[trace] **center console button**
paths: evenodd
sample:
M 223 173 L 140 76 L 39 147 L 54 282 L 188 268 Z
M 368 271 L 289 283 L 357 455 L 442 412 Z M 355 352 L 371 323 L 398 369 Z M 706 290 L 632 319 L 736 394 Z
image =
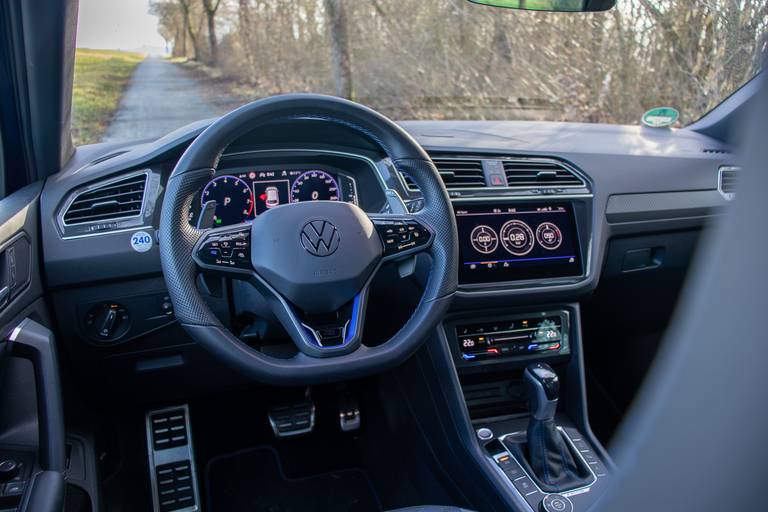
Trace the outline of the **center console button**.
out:
M 475 432 L 480 440 L 487 441 L 493 439 L 493 432 L 489 429 L 484 427 L 479 429 Z
M 513 480 L 513 484 L 518 491 L 525 496 L 527 494 L 536 491 L 536 489 L 533 483 L 530 478 L 526 476 L 522 476 L 517 478 L 518 479 Z
M 548 494 L 541 503 L 540 508 L 542 512 L 573 512 L 573 504 L 570 499 L 559 494 Z

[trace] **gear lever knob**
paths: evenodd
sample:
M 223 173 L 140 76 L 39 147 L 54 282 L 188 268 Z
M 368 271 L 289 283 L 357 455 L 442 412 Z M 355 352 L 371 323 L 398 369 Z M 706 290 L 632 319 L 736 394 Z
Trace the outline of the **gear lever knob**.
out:
M 546 420 L 553 419 L 557 406 L 559 394 L 559 380 L 557 375 L 551 367 L 544 363 L 533 363 L 526 368 L 523 378 L 526 389 L 532 416 L 538 420 Z

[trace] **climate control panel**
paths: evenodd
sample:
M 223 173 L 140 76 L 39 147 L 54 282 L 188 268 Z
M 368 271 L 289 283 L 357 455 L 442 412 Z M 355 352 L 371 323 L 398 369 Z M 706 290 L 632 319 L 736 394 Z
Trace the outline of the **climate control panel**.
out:
M 450 330 L 455 339 L 453 348 L 458 365 L 470 365 L 480 363 L 489 363 L 514 359 L 530 360 L 570 354 L 569 335 L 569 313 L 563 310 L 550 311 L 511 315 L 465 322 L 458 320 L 446 326 L 446 330 Z

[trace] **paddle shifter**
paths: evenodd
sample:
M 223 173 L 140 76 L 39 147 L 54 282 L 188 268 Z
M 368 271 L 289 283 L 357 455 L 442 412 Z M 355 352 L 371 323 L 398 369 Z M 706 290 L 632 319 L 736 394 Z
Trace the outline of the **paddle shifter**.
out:
M 551 367 L 544 363 L 533 363 L 525 369 L 523 379 L 527 391 L 531 415 L 527 431 L 526 459 L 537 478 L 539 486 L 546 492 L 558 492 L 576 488 L 587 483 L 588 471 L 576 462 L 563 436 L 556 426 L 554 419 L 559 397 L 559 378 Z

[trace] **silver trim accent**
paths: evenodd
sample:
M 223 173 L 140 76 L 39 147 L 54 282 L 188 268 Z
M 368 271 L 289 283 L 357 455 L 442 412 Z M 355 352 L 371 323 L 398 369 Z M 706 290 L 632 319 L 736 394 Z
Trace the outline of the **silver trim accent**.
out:
M 10 335 L 8 336 L 7 341 L 10 342 L 15 342 L 19 335 L 26 325 L 30 320 L 29 318 L 24 318 L 12 331 Z
M 557 201 L 564 199 L 572 199 L 593 198 L 595 194 L 589 193 L 584 193 L 582 194 L 546 194 L 530 196 L 509 196 L 503 195 L 472 197 L 461 197 L 451 198 L 451 202 L 482 202 L 486 201 L 490 202 L 509 201 L 544 201 L 548 200 Z M 502 187 L 496 187 L 499 191 L 504 190 Z
M 145 226 L 140 226 L 124 228 L 113 230 L 108 230 L 99 232 L 83 234 L 79 235 L 74 235 L 62 237 L 62 240 L 73 240 L 92 237 L 125 233 L 128 232 L 134 232 L 144 230 L 155 230 L 154 226 L 148 225 L 143 225 Z
M 307 330 L 311 332 L 315 339 L 319 347 L 326 348 L 324 346 L 318 330 L 302 322 L 300 322 Z M 342 342 L 346 341 L 346 336 L 349 325 L 352 320 L 348 319 L 342 328 L 342 335 L 341 333 Z M 340 346 L 338 345 L 332 345 L 331 347 Z
M 175 510 L 174 512 L 197 512 L 201 510 L 200 498 L 194 453 L 189 410 L 187 403 L 181 405 L 151 410 L 146 413 L 145 418 L 148 458 L 152 491 L 153 511 L 159 511 L 159 493 L 155 468 L 160 465 L 188 460 L 190 464 L 190 471 L 195 501 L 195 506 Z M 150 418 L 152 414 L 174 411 L 180 409 L 184 411 L 186 429 L 188 441 L 186 445 L 162 450 L 154 450 L 152 442 L 152 434 Z
M 725 193 L 722 188 L 723 180 L 723 175 L 724 171 L 739 172 L 742 170 L 740 166 L 720 166 L 718 170 L 717 181 L 717 189 L 720 194 L 726 201 L 732 201 L 735 197 L 735 192 Z

